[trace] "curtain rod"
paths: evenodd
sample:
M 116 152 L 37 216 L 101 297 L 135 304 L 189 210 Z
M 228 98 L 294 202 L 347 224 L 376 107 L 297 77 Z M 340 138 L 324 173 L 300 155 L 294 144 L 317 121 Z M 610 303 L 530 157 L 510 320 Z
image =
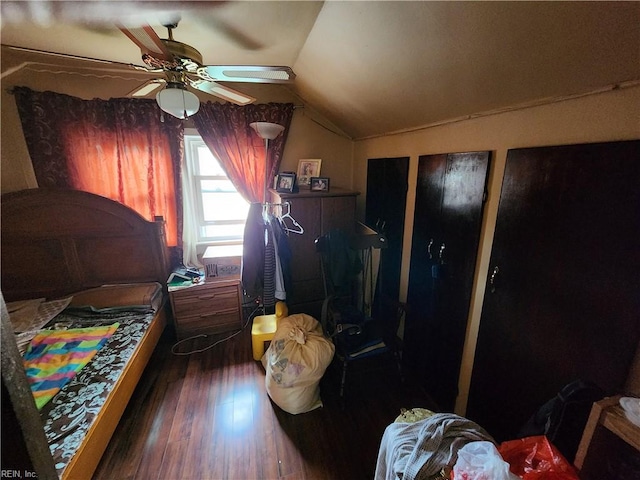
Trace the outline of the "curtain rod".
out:
M 6 93 L 13 95 L 15 94 L 15 89 L 19 87 L 21 87 L 16 85 L 14 86 L 8 87 L 4 89 Z M 297 109 L 305 109 L 305 105 L 297 105 L 293 105 L 294 110 Z M 121 77 L 111 77 L 114 78 L 123 78 Z M 133 80 L 135 79 L 130 79 Z

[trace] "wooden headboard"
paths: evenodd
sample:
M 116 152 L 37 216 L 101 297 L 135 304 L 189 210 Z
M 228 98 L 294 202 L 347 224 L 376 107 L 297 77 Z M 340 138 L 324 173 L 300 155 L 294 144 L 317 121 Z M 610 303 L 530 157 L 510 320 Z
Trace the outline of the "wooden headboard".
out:
M 148 221 L 127 206 L 101 196 L 76 190 L 46 189 L 29 189 L 3 195 L 0 199 L 1 261 L 1 290 L 6 301 L 43 297 L 54 298 L 99 285 L 156 281 L 162 284 L 166 282 L 169 269 L 168 254 L 163 220 Z

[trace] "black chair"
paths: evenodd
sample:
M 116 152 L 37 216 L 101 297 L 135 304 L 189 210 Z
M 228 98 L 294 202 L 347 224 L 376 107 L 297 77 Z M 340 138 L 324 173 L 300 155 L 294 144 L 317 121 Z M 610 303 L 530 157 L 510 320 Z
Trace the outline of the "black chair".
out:
M 381 301 L 381 285 L 380 278 L 374 283 L 373 251 L 375 246 L 384 247 L 384 240 L 375 235 L 357 236 L 348 236 L 343 230 L 333 230 L 315 240 L 316 250 L 320 255 L 322 276 L 325 292 L 325 297 L 322 308 L 321 323 L 325 334 L 331 338 L 336 348 L 335 358 L 341 367 L 340 398 L 344 399 L 347 374 L 353 363 L 368 363 L 364 369 L 393 367 L 398 374 L 398 378 L 402 380 L 399 355 L 396 338 L 399 322 L 402 315 L 404 306 L 397 302 L 393 315 L 376 315 L 381 309 L 375 308 Z

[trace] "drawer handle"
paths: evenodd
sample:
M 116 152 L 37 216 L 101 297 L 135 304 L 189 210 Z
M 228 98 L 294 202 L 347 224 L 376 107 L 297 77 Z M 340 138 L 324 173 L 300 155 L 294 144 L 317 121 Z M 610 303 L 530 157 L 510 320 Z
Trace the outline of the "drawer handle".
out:
M 211 295 L 198 296 L 198 300 L 207 300 L 215 298 L 216 296 L 215 294 L 211 294 Z
M 223 314 L 233 313 L 237 312 L 237 309 L 226 309 L 228 310 L 223 310 L 217 311 L 210 313 L 202 314 L 201 313 L 200 318 L 206 318 Z
M 234 292 L 224 292 L 220 293 L 216 293 L 208 295 L 198 296 L 198 300 L 208 300 L 218 298 L 230 297 L 234 297 Z

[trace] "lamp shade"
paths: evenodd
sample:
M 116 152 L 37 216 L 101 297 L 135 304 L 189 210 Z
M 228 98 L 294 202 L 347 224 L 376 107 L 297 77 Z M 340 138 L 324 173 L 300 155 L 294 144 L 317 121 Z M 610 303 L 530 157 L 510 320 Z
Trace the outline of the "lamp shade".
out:
M 199 110 L 200 102 L 197 96 L 188 90 L 182 83 L 167 83 L 167 87 L 156 94 L 156 100 L 161 110 L 177 118 L 184 119 L 194 114 Z
M 283 132 L 284 128 L 283 126 L 278 124 L 267 122 L 254 122 L 249 124 L 256 132 L 260 137 L 264 139 L 271 140 L 275 139 L 279 134 Z

